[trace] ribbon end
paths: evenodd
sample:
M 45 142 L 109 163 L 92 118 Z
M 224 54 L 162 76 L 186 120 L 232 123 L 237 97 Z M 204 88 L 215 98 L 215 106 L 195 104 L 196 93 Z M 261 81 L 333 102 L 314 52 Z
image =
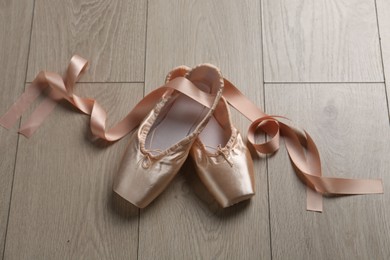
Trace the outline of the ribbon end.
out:
M 307 211 L 312 211 L 322 213 L 323 209 L 323 199 L 322 194 L 319 193 L 313 190 L 309 187 L 307 187 Z
M 36 131 L 29 128 L 27 128 L 21 129 L 23 128 L 19 129 L 18 133 L 22 135 L 27 138 L 30 138 L 33 134 Z
M 316 212 L 318 213 L 322 213 L 323 211 L 322 207 L 309 207 L 308 205 L 307 210 L 307 211 Z

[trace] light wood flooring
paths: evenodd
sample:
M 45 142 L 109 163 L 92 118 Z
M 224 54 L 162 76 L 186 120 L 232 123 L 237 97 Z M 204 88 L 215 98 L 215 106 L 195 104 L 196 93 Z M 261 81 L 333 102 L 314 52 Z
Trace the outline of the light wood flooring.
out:
M 41 69 L 63 73 L 72 55 L 76 53 L 90 60 L 90 68 L 75 89 L 80 96 L 96 98 L 109 114 L 109 126 L 120 120 L 144 95 L 163 83 L 166 73 L 175 66 L 184 64 L 191 66 L 206 62 L 213 63 L 253 101 L 268 113 L 286 116 L 310 133 L 320 150 L 324 175 L 357 178 L 383 178 L 385 193 L 380 195 L 325 198 L 323 214 L 305 211 L 306 188 L 295 175 L 284 146 L 275 155 L 255 158 L 257 195 L 250 201 L 227 209 L 219 208 L 187 164 L 162 195 L 145 209 L 139 210 L 112 194 L 112 181 L 129 137 L 109 146 L 94 143 L 89 139 L 88 118 L 66 105 L 59 105 L 30 140 L 16 134 L 16 127 L 9 131 L 0 127 L 0 255 L 4 260 L 17 259 L 336 259 L 390 259 L 390 141 L 389 112 L 390 84 L 390 0 L 219 0 L 215 1 L 199 0 L 117 0 L 0 0 L 0 114 L 4 113 Z M 250 122 L 233 111 L 233 120 L 244 134 Z

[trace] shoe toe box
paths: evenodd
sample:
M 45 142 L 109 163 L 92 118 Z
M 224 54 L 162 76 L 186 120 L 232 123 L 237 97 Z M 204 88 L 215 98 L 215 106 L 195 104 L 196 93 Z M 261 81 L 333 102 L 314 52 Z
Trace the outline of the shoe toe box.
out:
M 166 155 L 156 159 L 147 154 L 142 153 L 139 147 L 139 143 L 135 137 L 129 144 L 126 150 L 118 172 L 114 179 L 113 190 L 119 195 L 139 208 L 143 208 L 150 204 L 156 197 L 162 193 L 177 173 L 184 162 L 186 155 L 186 151 L 185 150 Z
M 211 156 L 206 154 L 199 146 L 192 149 L 192 157 L 195 161 L 197 173 L 204 184 L 217 201 L 222 207 L 227 207 L 250 198 L 255 194 L 254 187 L 254 177 L 253 162 L 250 153 L 240 137 L 239 136 L 237 142 L 226 157 L 221 155 Z

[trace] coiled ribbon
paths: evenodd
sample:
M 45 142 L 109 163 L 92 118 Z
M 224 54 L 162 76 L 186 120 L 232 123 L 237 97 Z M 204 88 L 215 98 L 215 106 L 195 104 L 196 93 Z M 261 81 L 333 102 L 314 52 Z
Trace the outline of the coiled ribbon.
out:
M 127 116 L 111 128 L 106 130 L 106 123 L 107 116 L 105 110 L 93 99 L 79 97 L 73 93 L 74 86 L 86 69 L 88 64 L 87 60 L 75 54 L 71 60 L 64 78 L 53 72 L 43 71 L 39 72 L 35 79 L 18 99 L 0 119 L 0 125 L 8 129 L 14 125 L 24 112 L 36 99 L 45 90 L 46 95 L 44 99 L 32 113 L 28 119 L 19 129 L 19 133 L 29 138 L 34 133 L 54 109 L 59 100 L 65 99 L 84 114 L 90 115 L 90 126 L 92 134 L 99 138 L 109 141 L 119 140 L 137 127 L 166 91 L 178 91 L 197 101 L 206 107 L 210 107 L 214 98 L 208 94 L 201 91 L 190 81 L 183 77 L 176 78 L 148 94 L 129 112 Z M 378 179 L 353 179 L 326 177 L 322 176 L 320 158 L 319 153 L 314 142 L 308 133 L 304 131 L 303 133 L 278 120 L 285 117 L 267 115 L 242 94 L 232 83 L 224 78 L 224 90 L 223 94 L 229 104 L 239 111 L 252 122 L 248 130 L 248 140 L 259 153 L 268 154 L 276 152 L 279 148 L 280 136 L 284 139 L 286 148 L 297 175 L 307 186 L 307 210 L 323 212 L 322 195 L 346 195 L 383 193 L 382 181 Z M 266 133 L 271 139 L 263 143 L 255 143 L 255 135 L 259 132 Z

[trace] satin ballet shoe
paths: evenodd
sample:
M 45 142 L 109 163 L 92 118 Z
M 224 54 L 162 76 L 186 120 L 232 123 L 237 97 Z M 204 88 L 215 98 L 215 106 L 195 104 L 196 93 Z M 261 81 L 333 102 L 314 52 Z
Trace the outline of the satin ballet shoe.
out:
M 118 172 L 114 180 L 113 191 L 139 208 L 143 208 L 150 204 L 168 185 L 177 173 L 187 158 L 192 145 L 195 140 L 207 124 L 213 113 L 222 95 L 224 81 L 218 69 L 212 65 L 204 64 L 198 66 L 191 70 L 187 67 L 178 67 L 168 74 L 166 81 L 170 81 L 177 77 L 183 76 L 195 85 L 197 89 L 207 93 L 212 97 L 212 105 L 208 108 L 179 92 L 174 90 L 167 90 L 161 99 L 150 112 L 132 135 L 122 161 Z
M 224 97 L 222 97 L 219 102 L 214 113 L 205 128 L 195 141 L 190 152 L 190 156 L 193 160 L 198 175 L 203 183 L 216 200 L 223 208 L 227 207 L 248 199 L 255 195 L 254 186 L 254 175 L 253 162 L 250 154 L 238 130 L 232 125 L 229 107 Z

